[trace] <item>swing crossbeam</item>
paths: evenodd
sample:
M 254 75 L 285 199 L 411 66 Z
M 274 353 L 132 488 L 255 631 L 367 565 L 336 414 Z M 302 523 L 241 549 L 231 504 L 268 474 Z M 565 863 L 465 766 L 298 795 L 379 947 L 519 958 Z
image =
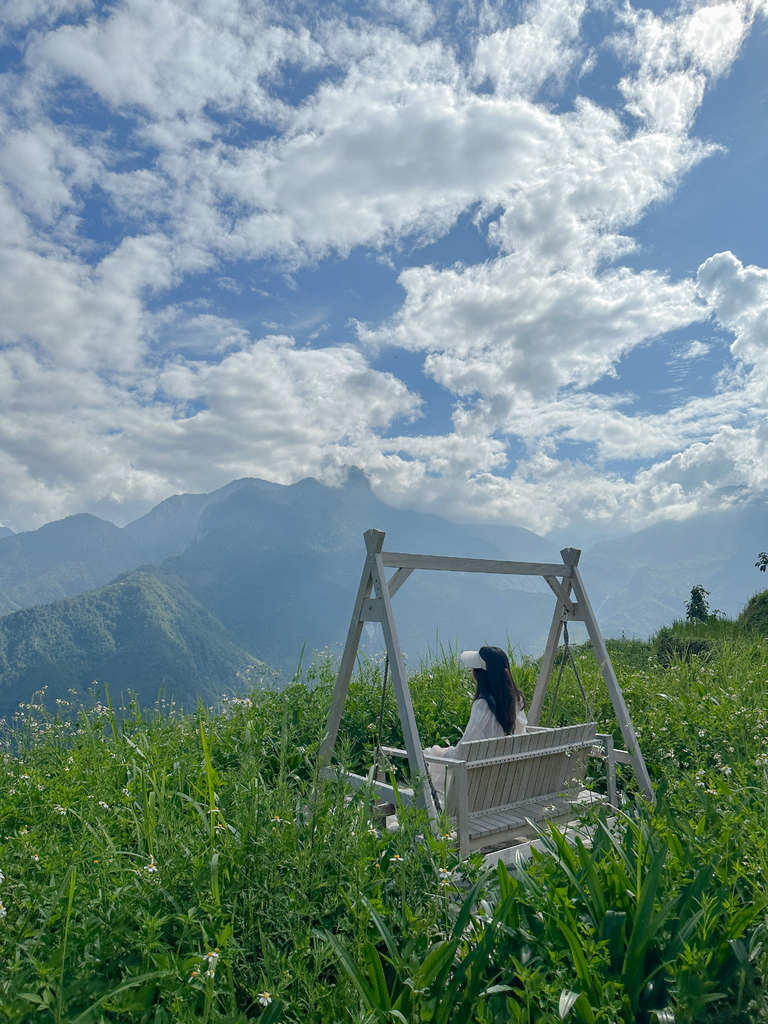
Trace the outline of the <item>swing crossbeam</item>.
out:
M 382 564 L 386 567 L 421 569 L 440 571 L 475 572 L 480 573 L 510 575 L 523 575 L 561 577 L 566 578 L 572 576 L 572 567 L 568 564 L 523 562 L 429 555 L 410 553 L 381 552 Z
M 427 779 L 426 763 L 414 714 L 392 607 L 392 598 L 415 570 L 470 572 L 541 577 L 546 581 L 557 600 L 535 692 L 528 713 L 529 726 L 538 727 L 556 657 L 564 621 L 584 621 L 616 715 L 627 751 L 613 750 L 612 769 L 615 761 L 631 764 L 643 795 L 650 801 L 655 800 L 650 778 L 606 645 L 598 625 L 578 568 L 580 550 L 569 547 L 561 551 L 562 563 L 506 561 L 383 551 L 384 532 L 372 529 L 365 532 L 366 558 L 334 690 L 334 694 L 319 755 L 322 769 L 328 774 L 364 624 L 368 622 L 381 623 L 411 776 L 415 782 Z M 380 781 L 373 781 L 376 791 L 391 801 L 397 793 L 402 803 L 413 802 L 425 808 L 433 820 L 438 812 L 428 785 L 396 788 Z M 370 777 L 348 774 L 350 784 L 356 787 L 369 784 Z M 615 804 L 615 770 L 609 780 L 610 802 Z M 388 580 L 384 569 L 396 569 Z

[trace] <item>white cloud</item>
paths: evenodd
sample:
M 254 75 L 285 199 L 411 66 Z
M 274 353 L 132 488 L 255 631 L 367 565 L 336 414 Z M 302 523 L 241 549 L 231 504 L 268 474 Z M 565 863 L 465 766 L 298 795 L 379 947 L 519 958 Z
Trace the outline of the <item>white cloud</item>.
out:
M 383 497 L 464 517 L 516 521 L 543 531 L 574 517 L 642 523 L 715 505 L 740 488 L 764 489 L 768 272 L 723 252 L 704 261 L 695 281 L 619 265 L 636 246 L 632 231 L 650 208 L 670 199 L 684 175 L 711 151 L 691 134 L 709 85 L 729 72 L 757 13 L 747 0 L 685 6 L 663 15 L 623 7 L 615 49 L 628 70 L 620 83 L 625 105 L 612 109 L 580 96 L 559 107 L 548 101 L 603 59 L 585 40 L 585 2 L 532 0 L 509 25 L 504 7 L 462 8 L 461 47 L 443 30 L 440 10 L 421 0 L 371 0 L 353 20 L 333 6 L 313 10 L 311 26 L 292 9 L 228 0 L 217 3 L 130 0 L 92 13 L 89 4 L 21 0 L 10 13 L 12 27 L 34 21 L 20 67 L 4 77 L 0 159 L 0 398 L 0 487 L 10 516 L 47 518 L 103 501 L 151 501 L 175 489 L 208 489 L 235 476 L 260 475 L 285 482 L 310 472 L 332 480 L 352 461 L 368 469 Z M 418 248 L 400 277 L 405 301 L 387 323 L 359 326 L 362 351 L 332 342 L 325 348 L 301 348 L 286 336 L 254 339 L 240 306 L 228 314 L 225 302 L 249 294 L 237 261 L 281 260 L 290 268 L 369 246 L 394 265 L 401 248 L 435 241 L 469 212 L 496 254 L 483 262 L 444 269 L 418 263 Z M 706 392 L 652 413 L 623 374 L 623 361 L 639 348 L 711 316 L 733 336 L 732 359 Z M 453 401 L 452 428 L 443 434 L 390 436 L 423 408 L 414 387 L 373 369 L 365 356 L 392 344 L 423 355 L 425 372 Z M 216 303 L 192 305 L 170 293 L 208 270 L 220 281 Z M 693 362 L 714 350 L 706 343 L 670 341 L 665 359 Z M 102 204 L 103 219 L 115 226 L 108 242 L 92 233 L 87 206 Z
M 255 118 L 279 116 L 282 105 L 270 97 L 265 85 L 277 74 L 283 61 L 310 67 L 319 59 L 320 51 L 305 28 L 295 32 L 270 20 L 267 5 L 242 3 L 238 0 L 222 0 L 214 5 L 201 3 L 181 4 L 168 0 L 129 0 L 82 25 L 65 25 L 33 42 L 26 55 L 32 67 L 49 67 L 63 76 L 75 76 L 89 86 L 105 104 L 122 111 L 137 110 L 152 122 L 166 125 L 167 131 L 186 132 L 187 139 L 209 139 L 216 134 L 216 122 L 210 119 L 206 108 L 222 112 L 239 110 Z
M 561 81 L 581 54 L 580 37 L 581 20 L 587 7 L 585 0 L 535 0 L 523 7 L 520 24 L 483 35 L 478 40 L 475 54 L 474 79 L 480 83 L 490 80 L 497 95 L 533 98 L 542 86 L 550 79 Z
M 54 24 L 62 17 L 82 14 L 94 9 L 94 0 L 0 0 L 0 40 L 12 29 L 18 29 L 26 25 L 40 21 L 46 24 Z
M 426 369 L 442 385 L 462 396 L 477 393 L 497 406 L 499 417 L 513 416 L 517 399 L 528 395 L 539 401 L 550 401 L 561 387 L 572 384 L 582 388 L 613 372 L 619 357 L 646 340 L 705 317 L 708 312 L 696 298 L 693 282 L 671 282 L 655 272 L 607 271 L 598 275 L 581 270 L 541 274 L 530 260 L 509 255 L 475 267 L 437 271 L 429 267 L 408 269 L 399 278 L 407 293 L 404 305 L 392 323 L 374 332 L 360 327 L 361 338 L 371 344 L 392 344 L 427 352 Z
M 699 292 L 705 297 L 720 323 L 736 335 L 730 349 L 736 358 L 747 364 L 759 364 L 764 372 L 768 370 L 768 270 L 754 266 L 745 267 L 730 251 L 713 255 L 700 267 L 697 275 Z
M 746 0 L 716 4 L 703 4 L 681 14 L 658 16 L 647 10 L 627 8 L 623 17 L 632 30 L 620 39 L 619 46 L 625 54 L 637 61 L 639 67 L 636 77 L 626 77 L 620 84 L 630 113 L 662 130 L 678 132 L 688 129 L 702 100 L 706 86 L 729 70 L 755 15 L 755 5 Z
M 36 339 L 34 347 L 59 366 L 106 366 L 117 370 L 134 368 L 146 349 L 146 336 L 150 321 L 142 300 L 146 292 L 169 286 L 175 276 L 166 241 L 162 235 L 126 239 L 97 265 L 91 266 L 71 256 L 61 247 L 46 247 L 37 252 L 33 246 L 6 246 L 0 249 L 0 305 L 3 309 L 0 340 L 4 344 L 23 345 L 28 338 Z
M 240 346 L 216 362 L 175 357 L 108 376 L 84 365 L 66 368 L 17 346 L 0 352 L 0 490 L 0 517 L 11 523 L 39 522 L 108 500 L 119 504 L 157 501 L 175 489 L 209 489 L 235 477 L 260 476 L 285 483 L 310 474 L 335 481 L 342 466 L 352 464 L 361 451 L 375 448 L 377 434 L 398 419 L 408 420 L 419 414 L 421 400 L 392 375 L 372 370 L 353 347 L 298 348 L 289 337 L 269 337 L 252 343 L 239 332 L 228 338 L 233 326 L 202 316 L 188 322 L 196 346 L 202 329 Z
M 383 14 L 403 23 L 416 37 L 420 37 L 434 27 L 436 19 L 434 11 L 428 0 L 371 0 L 371 6 Z
M 711 345 L 698 340 L 694 340 L 683 349 L 673 355 L 673 359 L 686 361 L 693 360 L 706 356 L 711 350 Z

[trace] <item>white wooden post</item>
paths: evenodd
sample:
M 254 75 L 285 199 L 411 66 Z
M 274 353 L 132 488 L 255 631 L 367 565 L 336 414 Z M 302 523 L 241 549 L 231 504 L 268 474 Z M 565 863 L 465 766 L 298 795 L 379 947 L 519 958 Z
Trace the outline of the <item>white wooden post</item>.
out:
M 320 765 L 324 766 L 330 761 L 338 734 L 344 706 L 357 654 L 364 621 L 362 617 L 364 605 L 370 596 L 373 583 L 368 559 L 366 559 L 347 637 L 335 684 L 333 697 L 324 735 L 318 754 Z
M 602 674 L 610 697 L 627 750 L 631 758 L 636 778 L 645 797 L 652 802 L 656 801 L 650 778 L 624 698 L 603 637 L 595 619 L 594 613 L 578 569 L 574 563 L 571 579 L 575 596 L 581 608 L 584 621 Z M 562 552 L 565 561 L 568 557 L 569 548 Z
M 380 604 L 380 618 L 387 652 L 389 657 L 390 673 L 395 694 L 412 778 L 422 780 L 423 785 L 417 799 L 417 804 L 426 808 L 430 818 L 435 819 L 437 815 L 428 782 L 422 747 L 413 710 L 402 653 L 397 634 L 392 608 L 389 588 L 385 574 L 381 554 L 385 534 L 377 530 L 369 530 L 364 535 L 368 556 L 368 564 L 376 597 Z

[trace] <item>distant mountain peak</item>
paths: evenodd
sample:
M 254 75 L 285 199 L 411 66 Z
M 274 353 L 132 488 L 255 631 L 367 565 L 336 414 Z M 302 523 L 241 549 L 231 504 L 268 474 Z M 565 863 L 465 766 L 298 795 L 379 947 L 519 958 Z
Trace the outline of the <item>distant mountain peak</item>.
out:
M 370 481 L 368 477 L 360 467 L 354 465 L 349 467 L 348 466 L 346 479 L 343 485 L 345 489 L 351 490 L 353 489 L 372 493 Z

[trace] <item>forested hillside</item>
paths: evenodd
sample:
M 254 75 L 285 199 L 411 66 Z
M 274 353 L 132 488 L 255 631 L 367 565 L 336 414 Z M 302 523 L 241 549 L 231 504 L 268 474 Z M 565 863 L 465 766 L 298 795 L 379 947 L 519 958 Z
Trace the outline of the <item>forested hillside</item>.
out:
M 30 700 L 34 691 L 46 687 L 46 703 L 50 705 L 56 698 L 70 700 L 72 688 L 82 697 L 93 683 L 107 684 L 115 699 L 134 691 L 143 703 L 153 703 L 160 692 L 187 708 L 195 708 L 198 697 L 208 704 L 219 698 L 227 680 L 236 685 L 236 674 L 258 663 L 237 645 L 220 623 L 185 590 L 147 572 L 134 571 L 103 587 L 74 598 L 19 611 L 0 620 L 0 715 L 10 715 L 20 700 Z

